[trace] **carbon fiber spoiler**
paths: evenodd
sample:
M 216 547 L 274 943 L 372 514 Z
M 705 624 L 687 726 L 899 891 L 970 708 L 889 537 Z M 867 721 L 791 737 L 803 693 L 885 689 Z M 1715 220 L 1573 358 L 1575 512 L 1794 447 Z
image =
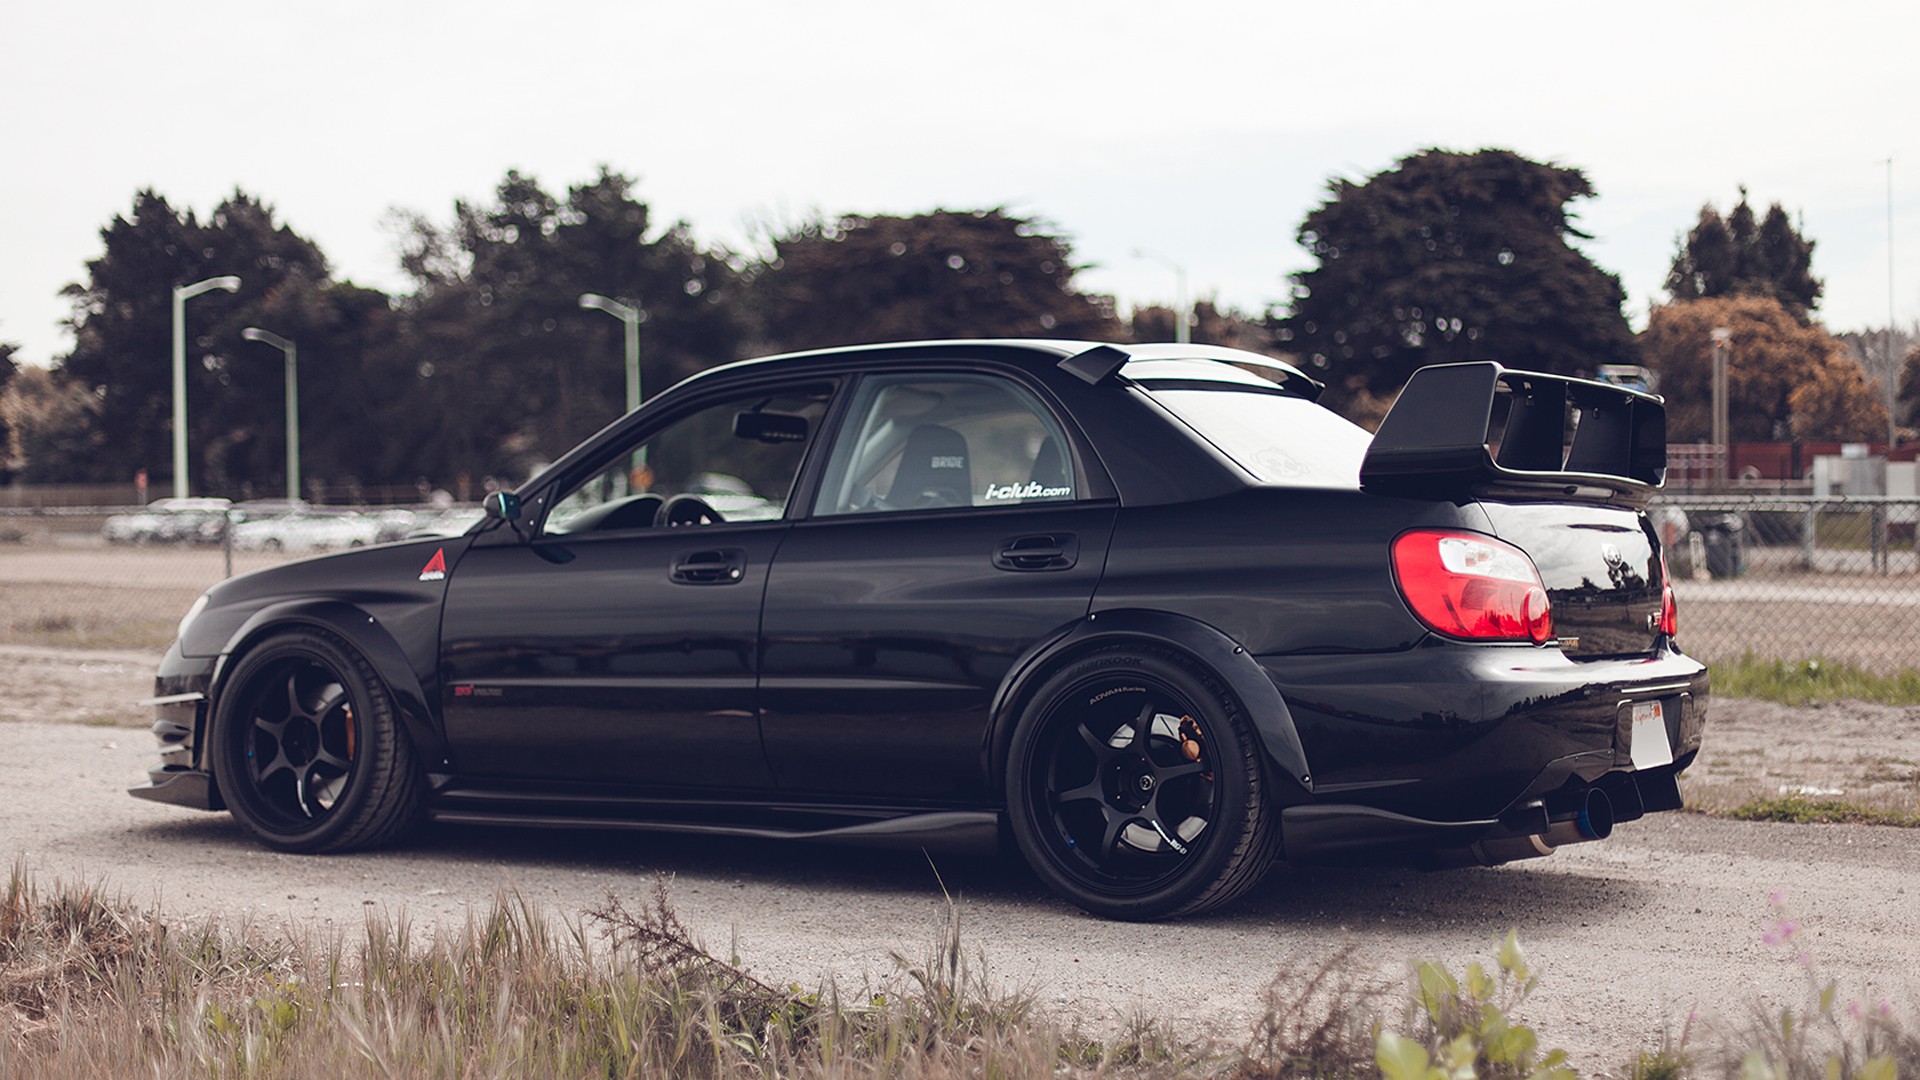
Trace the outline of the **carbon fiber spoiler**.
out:
M 1661 397 L 1598 382 L 1505 368 L 1491 361 L 1431 366 L 1416 372 L 1379 428 L 1360 469 L 1362 488 L 1389 494 L 1434 497 L 1468 494 L 1538 498 L 1542 495 L 1643 506 L 1663 483 L 1666 469 L 1665 409 Z M 1505 416 L 1496 438 L 1494 426 L 1500 412 Z

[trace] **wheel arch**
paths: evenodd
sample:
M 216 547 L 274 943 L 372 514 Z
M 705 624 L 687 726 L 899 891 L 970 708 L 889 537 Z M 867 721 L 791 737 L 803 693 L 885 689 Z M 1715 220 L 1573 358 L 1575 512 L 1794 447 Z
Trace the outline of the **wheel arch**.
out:
M 1286 778 L 1307 794 L 1312 793 L 1312 777 L 1291 712 L 1276 686 L 1244 647 L 1215 627 L 1187 616 L 1150 609 L 1122 609 L 1091 614 L 1033 648 L 1016 663 L 997 691 L 990 710 L 984 763 L 992 789 L 1001 791 L 1012 736 L 1034 692 L 1056 670 L 1102 648 L 1118 645 L 1137 645 L 1172 653 L 1216 676 L 1233 695 L 1260 738 L 1270 763 Z
M 210 699 L 216 703 L 227 688 L 227 678 L 238 659 L 262 641 L 283 630 L 299 628 L 321 629 L 340 637 L 369 662 L 394 697 L 405 733 L 424 763 L 444 762 L 449 754 L 435 711 L 408 654 L 377 618 L 356 605 L 337 599 L 288 600 L 262 608 L 247 619 L 223 647 L 212 677 Z

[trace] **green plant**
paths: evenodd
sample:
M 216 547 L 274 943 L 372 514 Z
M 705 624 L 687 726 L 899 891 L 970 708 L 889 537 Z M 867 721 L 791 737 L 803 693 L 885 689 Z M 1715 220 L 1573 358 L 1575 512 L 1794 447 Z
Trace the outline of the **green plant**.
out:
M 1920 704 L 1920 670 L 1910 668 L 1887 674 L 1869 672 L 1855 666 L 1817 657 L 1791 661 L 1759 658 L 1749 651 L 1737 660 L 1715 661 L 1711 667 L 1715 695 L 1763 699 L 1790 705 L 1803 705 L 1819 701 L 1858 700 L 1897 705 Z
M 1904 812 L 1864 806 L 1838 799 L 1811 799 L 1801 796 L 1783 796 L 1775 798 L 1753 800 L 1726 811 L 1726 816 L 1737 820 L 1797 823 L 1831 823 L 1864 824 L 1920 827 L 1920 815 Z
M 1512 1022 L 1511 1013 L 1528 999 L 1539 980 L 1529 969 L 1515 931 L 1510 931 L 1495 952 L 1497 976 L 1477 961 L 1469 964 L 1463 981 L 1431 961 L 1417 968 L 1419 1004 L 1424 1014 L 1425 1037 L 1413 1040 L 1383 1029 L 1376 1040 L 1376 1062 L 1388 1080 L 1574 1080 L 1565 1051 L 1556 1049 L 1540 1054 L 1538 1035 L 1528 1026 Z

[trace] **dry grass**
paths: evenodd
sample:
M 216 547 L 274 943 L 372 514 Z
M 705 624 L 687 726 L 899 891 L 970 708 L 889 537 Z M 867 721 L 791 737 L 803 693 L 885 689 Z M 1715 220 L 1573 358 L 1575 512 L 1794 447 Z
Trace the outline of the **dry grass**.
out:
M 636 910 L 614 898 L 579 920 L 558 919 L 512 895 L 460 926 L 416 938 L 409 922 L 372 916 L 356 940 L 206 923 L 182 926 L 116 899 L 95 885 L 40 887 L 16 864 L 0 898 L 0 1077 L 63 1080 L 109 1076 L 294 1078 L 693 1077 L 711 1078 L 1208 1077 L 1242 1080 L 1373 1077 L 1390 1003 L 1382 991 L 1361 987 L 1351 951 L 1284 967 L 1251 1034 L 1238 1046 L 1183 1038 L 1172 1025 L 1195 1017 L 1140 1018 L 1119 1036 L 1096 1040 L 1038 1008 L 1033 994 L 1000 989 L 963 947 L 957 906 L 922 958 L 899 957 L 894 979 L 852 992 L 830 982 L 812 990 L 768 983 L 699 942 L 675 915 L 664 878 Z M 1803 1005 L 1756 1011 L 1736 1026 L 1677 1024 L 1678 1039 L 1645 1053 L 1623 1042 L 1619 1074 L 1654 1080 L 1714 1075 L 1891 1078 L 1875 1061 L 1920 1075 L 1920 1044 L 1904 1014 L 1886 1001 L 1851 1001 L 1805 959 L 1811 993 Z M 1475 1006 L 1462 1028 L 1493 1077 L 1537 1038 L 1531 1030 Z M 1462 983 L 1421 964 L 1420 990 L 1399 1008 L 1403 1028 L 1440 981 L 1474 1004 L 1492 1000 L 1492 980 L 1474 964 Z M 1767 944 L 1801 949 L 1804 930 L 1777 910 Z
M 473 1078 L 537 1076 L 818 1077 L 1357 1075 L 1372 1050 L 1359 1044 L 1343 1072 L 1306 1074 L 1278 1065 L 1287 1049 L 1269 1040 L 1251 1054 L 1179 1043 L 1160 1022 L 1142 1022 L 1122 1038 L 1096 1042 L 1036 1010 L 1030 995 L 1001 990 L 962 949 L 957 909 L 923 961 L 906 961 L 889 984 L 851 992 L 831 983 L 813 990 L 765 983 L 697 942 L 673 912 L 664 880 L 637 911 L 614 899 L 581 921 L 558 920 L 515 897 L 499 897 L 489 913 L 417 941 L 406 923 L 372 917 L 359 941 L 269 935 L 252 927 L 175 926 L 87 887 L 40 889 L 16 866 L 0 914 L 0 1077 L 418 1077 Z M 1323 974 L 1314 988 L 1274 999 L 1351 1012 Z M 1346 1023 L 1324 1015 L 1308 1029 L 1330 1032 Z M 1263 1031 L 1292 1030 L 1295 1019 L 1270 1018 Z

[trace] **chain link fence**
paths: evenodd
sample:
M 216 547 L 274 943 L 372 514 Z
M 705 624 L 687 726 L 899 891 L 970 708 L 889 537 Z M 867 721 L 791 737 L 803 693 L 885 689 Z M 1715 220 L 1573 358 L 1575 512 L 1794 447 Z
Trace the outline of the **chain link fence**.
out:
M 0 507 L 0 643 L 160 651 L 172 640 L 178 622 L 201 592 L 228 576 L 321 552 L 395 539 L 421 529 L 456 530 L 478 517 L 477 509 L 447 510 L 441 507 L 309 508 L 303 514 L 248 522 L 242 514 L 217 511 L 156 515 L 142 507 Z
M 1664 496 L 1649 509 L 1668 551 L 1679 605 L 1680 639 L 1686 650 L 1710 662 L 1753 656 L 1794 662 L 1814 658 L 1851 664 L 1881 674 L 1920 667 L 1920 559 L 1914 542 L 1920 499 L 1758 495 Z M 109 508 L 0 508 L 0 642 L 161 649 L 171 639 L 175 623 L 201 591 L 228 575 L 298 557 L 293 550 L 235 549 L 232 529 L 196 536 L 155 537 L 110 544 L 104 534 L 109 516 L 125 512 Z M 436 520 L 428 508 L 389 509 L 389 538 L 397 526 Z
M 1679 609 L 1680 641 L 1689 652 L 1710 661 L 1736 659 L 1749 653 L 1759 658 L 1797 661 L 1816 658 L 1847 663 L 1882 675 L 1920 667 L 1920 559 L 1915 542 L 1920 500 L 1888 497 L 1825 497 L 1733 494 L 1665 496 L 1649 509 L 1667 545 Z

